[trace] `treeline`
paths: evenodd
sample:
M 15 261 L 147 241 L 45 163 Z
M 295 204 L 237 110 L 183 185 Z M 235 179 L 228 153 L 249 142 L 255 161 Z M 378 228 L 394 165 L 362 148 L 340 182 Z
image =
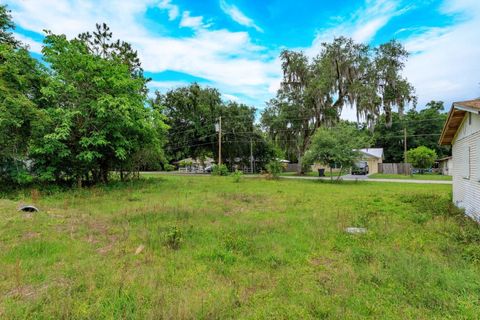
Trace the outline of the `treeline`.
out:
M 44 63 L 32 58 L 26 46 L 12 36 L 14 25 L 6 6 L 0 6 L 0 182 L 4 185 L 28 183 L 33 181 L 80 186 L 107 182 L 113 171 L 123 180 L 137 175 L 140 170 L 170 169 L 178 160 L 189 158 L 218 158 L 218 130 L 221 122 L 222 140 L 222 162 L 231 166 L 249 166 L 253 163 L 257 170 L 264 168 L 268 162 L 282 157 L 301 164 L 308 149 L 320 151 L 311 141 L 329 144 L 332 134 L 325 131 L 326 139 L 315 137 L 320 128 L 334 128 L 341 124 L 339 131 L 361 136 L 361 147 L 377 146 L 385 148 L 386 161 L 403 162 L 403 129 L 407 129 L 409 148 L 424 145 L 434 149 L 440 157 L 449 153 L 448 149 L 439 147 L 436 142 L 445 118 L 442 102 L 432 102 L 422 111 L 410 110 L 404 114 L 407 105 L 417 103 L 413 87 L 401 74 L 408 54 L 400 43 L 392 41 L 373 48 L 342 37 L 324 45 L 315 59 L 309 59 L 304 53 L 286 50 L 281 53 L 283 80 L 276 96 L 267 103 L 267 108 L 259 114 L 256 109 L 237 102 L 224 102 L 218 89 L 193 84 L 164 93 L 156 92 L 149 98 L 147 83 L 137 52 L 126 42 L 114 39 L 107 25 L 99 24 L 93 32 L 83 33 L 72 39 L 46 31 L 42 52 Z M 346 123 L 339 118 L 345 108 L 355 109 L 359 119 L 365 119 L 365 123 Z M 309 163 L 299 166 L 302 172 Z

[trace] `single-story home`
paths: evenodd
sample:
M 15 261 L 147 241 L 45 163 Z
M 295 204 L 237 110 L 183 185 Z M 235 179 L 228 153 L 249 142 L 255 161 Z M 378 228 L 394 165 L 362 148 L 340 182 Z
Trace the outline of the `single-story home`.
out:
M 453 202 L 459 207 L 464 208 L 467 215 L 480 222 L 480 99 L 466 101 L 453 103 L 439 141 L 440 145 L 452 145 L 453 175 Z
M 213 158 L 205 157 L 204 159 L 196 158 L 198 159 L 192 158 L 188 158 L 184 159 L 174 162 L 174 164 L 178 166 L 179 170 L 179 171 L 194 172 L 202 172 L 208 167 L 215 163 Z
M 360 157 L 359 161 L 366 161 L 369 167 L 369 174 L 378 173 L 379 164 L 383 163 L 384 155 L 383 148 L 366 148 L 357 150 L 360 152 Z M 330 170 L 329 166 L 319 164 L 315 164 L 311 166 L 312 171 L 316 172 L 319 168 L 320 169 L 324 168 L 326 171 Z M 338 170 L 336 169 L 340 169 L 336 167 L 331 169 Z
M 371 174 L 378 173 L 378 170 L 379 164 L 383 163 L 384 155 L 384 153 L 383 148 L 365 148 L 359 150 L 361 154 L 361 160 L 366 161 L 369 167 L 369 173 Z
M 452 173 L 453 167 L 453 160 L 452 156 L 448 156 L 450 157 L 445 157 L 437 160 L 438 164 L 438 172 L 443 175 L 447 175 L 452 176 L 453 172 Z

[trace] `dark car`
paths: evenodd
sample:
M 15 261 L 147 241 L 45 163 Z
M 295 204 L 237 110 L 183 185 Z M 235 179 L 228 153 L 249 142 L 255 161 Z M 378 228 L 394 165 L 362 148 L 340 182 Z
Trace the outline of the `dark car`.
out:
M 367 175 L 369 172 L 369 167 L 367 162 L 365 161 L 358 161 L 352 168 L 352 174 L 355 175 L 357 174 L 362 175 Z

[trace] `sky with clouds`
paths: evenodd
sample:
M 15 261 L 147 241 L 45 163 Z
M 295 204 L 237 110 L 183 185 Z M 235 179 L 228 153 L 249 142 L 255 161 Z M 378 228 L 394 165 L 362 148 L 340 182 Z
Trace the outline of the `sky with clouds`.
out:
M 219 88 L 225 100 L 236 100 L 263 109 L 266 101 L 275 95 L 281 76 L 279 53 L 284 48 L 302 50 L 312 57 L 318 53 L 321 43 L 343 35 L 374 46 L 394 38 L 402 42 L 411 53 L 404 74 L 415 86 L 419 100 L 418 108 L 422 108 L 429 100 L 442 100 L 448 105 L 454 101 L 480 97 L 480 0 L 335 0 L 298 0 L 294 1 L 278 0 L 249 1 L 243 0 L 124 0 L 0 0 L 10 8 L 17 27 L 16 37 L 29 45 L 33 54 L 39 58 L 44 29 L 74 37 L 84 31 L 92 30 L 97 22 L 107 22 L 116 37 L 130 42 L 138 51 L 147 75 L 153 79 L 149 85 L 153 89 L 164 91 L 196 81 L 201 84 Z M 345 110 L 343 117 L 355 119 L 355 111 Z

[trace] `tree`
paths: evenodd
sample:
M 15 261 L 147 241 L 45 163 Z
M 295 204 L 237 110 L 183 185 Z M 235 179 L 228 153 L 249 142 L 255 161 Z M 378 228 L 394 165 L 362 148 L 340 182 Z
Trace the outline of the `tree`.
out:
M 57 35 L 47 32 L 44 42 L 43 55 L 50 68 L 50 81 L 42 90 L 43 96 L 48 102 L 49 106 L 45 111 L 46 119 L 38 138 L 33 143 L 32 154 L 37 175 L 44 180 L 69 181 L 75 180 L 79 187 L 85 182 L 90 183 L 107 182 L 111 170 L 119 170 L 122 177 L 140 168 L 146 151 L 161 154 L 162 139 L 166 128 L 159 113 L 147 106 L 147 98 L 145 88 L 146 80 L 132 72 L 131 65 L 120 58 L 119 49 L 114 47 L 108 56 L 103 53 L 103 42 L 95 45 L 100 46 L 95 50 L 81 37 L 69 40 L 63 35 Z
M 370 140 L 368 136 L 360 132 L 354 125 L 342 123 L 330 128 L 323 128 L 318 129 L 312 140 L 311 145 L 305 155 L 305 162 L 309 164 L 319 163 L 329 166 L 331 171 L 334 166 L 340 166 L 340 170 L 337 179 L 347 170 L 351 168 L 360 157 L 359 149 L 366 147 L 370 144 Z
M 387 127 L 391 122 L 391 111 L 396 106 L 402 113 L 407 103 L 416 101 L 413 92 L 413 87 L 401 75 L 407 53 L 399 43 L 394 41 L 384 44 L 373 50 L 368 46 L 356 43 L 350 39 L 340 37 L 329 43 L 322 44 L 322 49 L 318 56 L 311 61 L 302 52 L 283 51 L 280 57 L 282 61 L 283 79 L 276 97 L 270 101 L 262 116 L 262 123 L 272 139 L 286 150 L 290 160 L 298 161 L 302 170 L 302 158 L 316 130 L 322 126 L 330 127 L 338 122 L 343 108 L 348 106 L 356 109 L 358 118 L 364 118 L 372 128 L 375 120 L 381 113 L 385 114 Z
M 223 102 L 219 92 L 216 88 L 202 87 L 195 82 L 189 86 L 171 90 L 164 94 L 157 92 L 151 103 L 153 108 L 161 111 L 170 127 L 166 149 L 169 158 L 179 160 L 189 157 L 202 159 L 207 156 L 217 159 L 218 155 L 218 134 L 214 127 L 222 117 L 222 159 L 231 165 L 236 164 L 250 165 L 251 150 L 255 158 L 256 164 L 262 166 L 272 159 L 276 155 L 273 146 L 255 124 L 255 109 L 244 104 L 235 102 Z
M 418 148 L 412 149 L 407 152 L 407 158 L 408 162 L 412 164 L 414 168 L 421 169 L 421 173 L 423 173 L 423 170 L 431 168 L 437 159 L 437 155 L 435 151 L 424 146 L 419 146 Z
M 0 6 L 0 181 L 11 183 L 27 182 L 31 180 L 26 167 L 30 141 L 37 128 L 41 127 L 43 119 L 41 109 L 44 105 L 40 88 L 47 82 L 47 74 L 43 66 L 29 55 L 27 48 L 14 38 L 10 31 L 15 27 L 5 6 Z
M 216 146 L 218 139 L 215 130 L 215 125 L 218 121 L 222 105 L 222 101 L 218 90 L 213 88 L 203 88 L 196 83 L 194 83 L 189 86 L 179 88 L 169 91 L 163 95 L 157 91 L 152 103 L 155 109 L 160 110 L 165 117 L 167 123 L 171 128 L 168 132 L 168 142 L 166 146 L 166 151 L 169 157 L 178 160 L 189 157 L 198 158 L 209 156 L 214 156 L 216 153 Z
M 16 40 L 13 35 L 11 31 L 15 29 L 15 25 L 10 14 L 10 10 L 8 10 L 6 5 L 0 5 L 0 43 L 8 45 L 15 48 L 21 45 L 20 41 Z
M 385 162 L 389 162 L 396 163 L 404 161 L 404 128 L 406 128 L 407 134 L 407 145 L 411 148 L 415 148 L 422 145 L 434 150 L 440 158 L 450 155 L 450 147 L 446 146 L 439 146 L 438 139 L 448 114 L 444 112 L 443 102 L 439 101 L 432 101 L 427 104 L 425 108 L 419 111 L 414 109 L 410 110 L 403 116 L 396 112 L 392 112 L 392 123 L 390 127 L 386 127 L 387 121 L 385 115 L 380 116 L 377 120 L 374 133 L 375 139 L 375 146 L 384 148 Z

